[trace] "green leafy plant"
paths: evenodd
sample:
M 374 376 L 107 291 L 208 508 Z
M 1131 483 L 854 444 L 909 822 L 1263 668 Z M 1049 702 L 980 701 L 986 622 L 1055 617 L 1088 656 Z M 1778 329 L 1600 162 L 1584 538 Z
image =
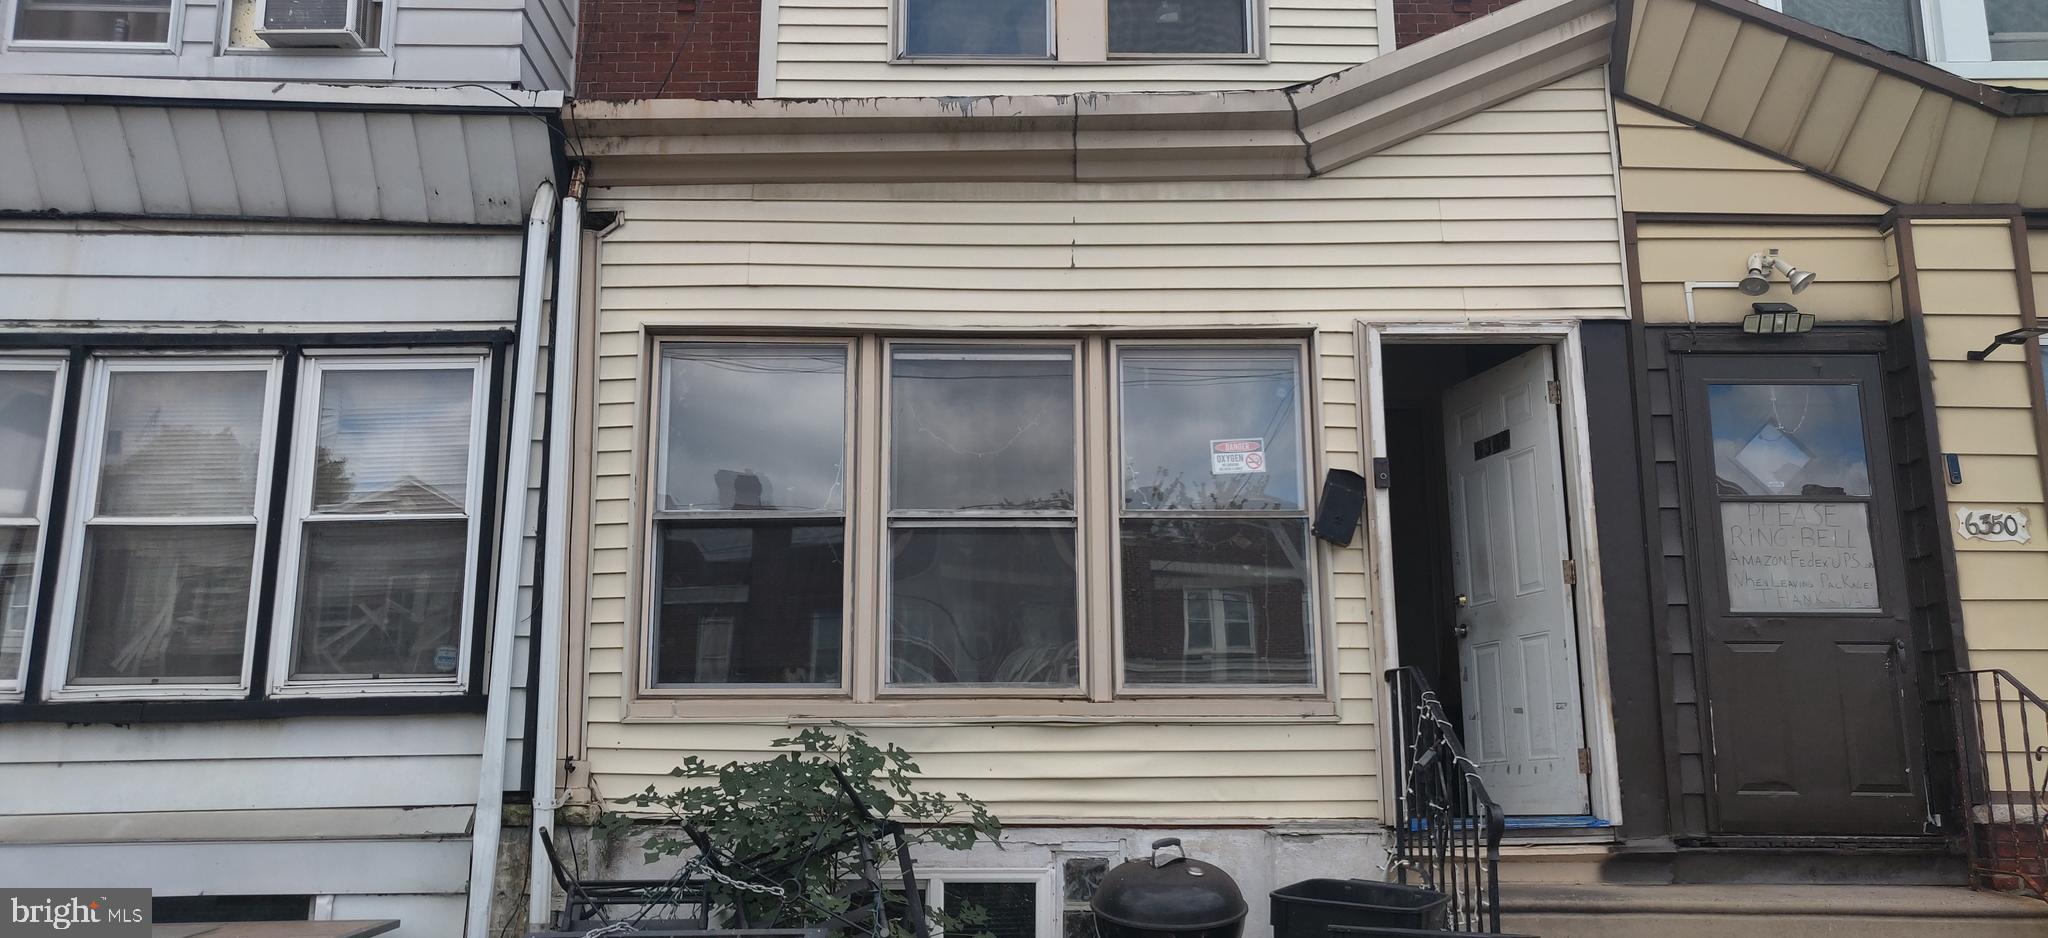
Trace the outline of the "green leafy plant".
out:
M 701 831 L 719 857 L 745 864 L 725 871 L 740 881 L 782 889 L 780 896 L 738 888 L 725 889 L 725 911 L 734 923 L 743 915 L 752 927 L 824 926 L 840 932 L 875 934 L 872 879 L 901 890 L 895 840 L 887 837 L 871 838 L 872 866 L 864 860 L 861 840 L 855 837 L 864 827 L 838 779 L 841 774 L 875 819 L 905 824 L 905 846 L 966 850 L 984 838 L 993 843 L 999 840 L 1000 824 L 983 803 L 972 798 L 916 789 L 914 779 L 920 772 L 910 753 L 892 744 L 876 746 L 857 730 L 836 723 L 831 729 L 811 728 L 771 743 L 781 754 L 764 760 L 714 765 L 692 755 L 668 774 L 687 783 L 670 793 L 651 785 L 645 791 L 611 801 L 637 810 L 625 813 L 608 811 L 598 819 L 598 831 L 610 839 L 658 811 L 668 823 L 651 826 L 641 844 L 647 863 L 698 853 L 680 827 Z M 927 908 L 932 928 L 953 935 L 974 935 L 986 921 L 981 910 L 962 909 L 957 917 Z M 884 929 L 896 938 L 914 933 L 899 894 L 884 893 Z

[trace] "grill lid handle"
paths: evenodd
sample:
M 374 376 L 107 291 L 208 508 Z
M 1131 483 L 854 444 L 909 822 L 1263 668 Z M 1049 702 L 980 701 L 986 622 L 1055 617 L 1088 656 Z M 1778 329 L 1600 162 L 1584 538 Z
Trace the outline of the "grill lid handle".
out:
M 1153 853 L 1151 859 L 1151 863 L 1154 868 L 1161 868 L 1173 862 L 1186 860 L 1185 850 L 1179 837 L 1166 837 L 1154 841 L 1151 846 Z M 1178 852 L 1178 856 L 1170 857 L 1163 857 L 1160 851 L 1167 847 L 1172 847 Z

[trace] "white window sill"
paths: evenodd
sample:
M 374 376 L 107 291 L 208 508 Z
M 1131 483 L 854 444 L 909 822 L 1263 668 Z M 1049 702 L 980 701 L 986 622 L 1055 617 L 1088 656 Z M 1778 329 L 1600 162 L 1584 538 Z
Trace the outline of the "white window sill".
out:
M 178 52 L 177 46 L 171 43 L 79 42 L 35 40 L 15 40 L 6 46 L 7 52 L 54 52 L 173 55 Z
M 1337 703 L 1322 697 L 1201 698 L 1131 699 L 1103 702 L 1073 700 L 936 700 L 856 702 L 750 699 L 642 698 L 628 701 L 624 722 L 661 723 L 745 723 L 799 725 L 844 722 L 864 726 L 914 725 L 1244 723 L 1338 722 Z
M 1929 63 L 1965 78 L 1980 81 L 1994 81 L 2002 79 L 2039 80 L 2048 80 L 2048 61 L 1947 62 L 1934 61 Z

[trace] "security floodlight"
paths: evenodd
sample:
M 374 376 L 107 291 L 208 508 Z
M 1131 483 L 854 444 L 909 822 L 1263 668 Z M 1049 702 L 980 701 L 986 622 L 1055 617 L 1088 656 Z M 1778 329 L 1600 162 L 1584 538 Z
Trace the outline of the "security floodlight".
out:
M 1797 268 L 1781 257 L 1777 248 L 1771 248 L 1766 252 L 1761 252 L 1750 255 L 1747 267 L 1747 274 L 1739 283 L 1740 290 L 1747 295 L 1757 296 L 1769 291 L 1771 270 L 1783 271 L 1793 293 L 1797 294 L 1805 290 L 1818 276 L 1814 272 Z
M 1814 272 L 1786 265 L 1783 269 L 1789 283 L 1791 292 L 1795 294 L 1801 293 L 1815 280 L 1817 276 Z

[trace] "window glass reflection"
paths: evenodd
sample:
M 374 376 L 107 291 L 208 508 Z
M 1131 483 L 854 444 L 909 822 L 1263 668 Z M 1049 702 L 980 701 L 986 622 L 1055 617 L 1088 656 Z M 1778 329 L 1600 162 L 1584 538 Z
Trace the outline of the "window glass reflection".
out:
M 1128 349 L 1122 356 L 1120 385 L 1124 504 L 1130 510 L 1292 510 L 1304 506 L 1301 477 L 1301 369 L 1298 351 L 1290 347 Z
M 1306 522 L 1296 519 L 1249 521 L 1223 520 L 1133 519 L 1123 522 L 1121 534 L 1123 640 L 1126 681 L 1133 684 L 1305 684 L 1313 683 L 1311 629 L 1306 563 Z
M 1913 0 L 1783 0 L 1782 10 L 1787 14 L 1834 32 L 1904 55 L 1915 55 L 1917 27 L 1912 8 Z
M 896 347 L 892 355 L 891 400 L 892 508 L 933 510 L 1071 510 L 1074 506 L 1075 465 L 1074 364 L 1071 349 L 1019 347 L 999 348 L 937 345 Z
M 1853 384 L 1713 384 L 1708 391 L 1718 492 L 1723 495 L 1780 496 L 1870 496 L 1871 485 L 1865 450 L 1859 392 Z
M 1071 686 L 1078 683 L 1078 613 L 1073 528 L 1004 528 L 916 527 L 891 531 L 890 659 L 889 680 L 892 685 L 977 684 Z
M 663 358 L 665 402 L 660 501 L 662 510 L 837 510 L 844 504 L 843 437 L 846 391 L 846 351 L 842 345 L 703 344 L 665 346 Z
M 840 682 L 845 544 L 843 525 L 762 523 L 743 526 L 687 526 L 663 522 L 659 542 L 657 599 L 659 615 L 654 681 L 662 685 L 836 685 Z
M 1047 30 L 1049 0 L 905 0 L 904 54 L 914 56 L 1044 57 L 1050 53 Z

